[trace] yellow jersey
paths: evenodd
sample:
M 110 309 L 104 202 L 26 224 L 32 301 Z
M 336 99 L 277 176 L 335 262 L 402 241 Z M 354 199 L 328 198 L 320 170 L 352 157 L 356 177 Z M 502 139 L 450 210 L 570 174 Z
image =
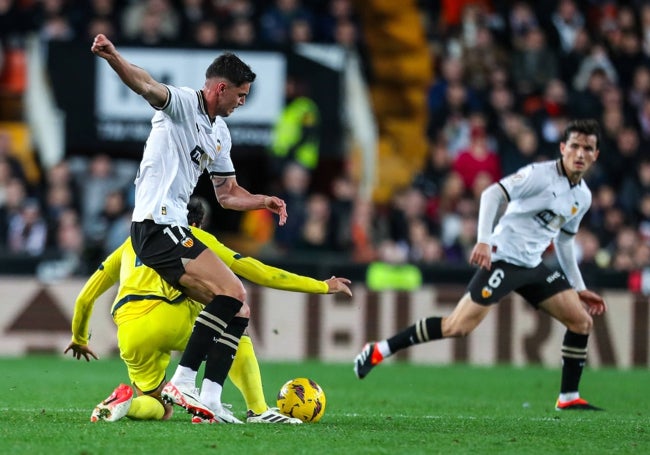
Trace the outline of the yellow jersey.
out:
M 162 302 L 173 304 L 189 299 L 181 292 L 162 279 L 154 270 L 144 265 L 135 254 L 129 237 L 125 242 L 108 256 L 85 284 L 76 300 L 72 324 L 72 341 L 77 344 L 87 345 L 89 340 L 89 323 L 95 300 L 119 281 L 119 289 L 111 308 L 111 313 L 117 324 L 143 315 Z M 330 289 L 325 281 L 295 274 L 276 267 L 269 266 L 253 258 L 243 256 L 222 244 L 214 235 L 195 227 L 191 227 L 193 235 L 208 247 L 237 275 L 259 285 L 289 291 L 326 294 Z

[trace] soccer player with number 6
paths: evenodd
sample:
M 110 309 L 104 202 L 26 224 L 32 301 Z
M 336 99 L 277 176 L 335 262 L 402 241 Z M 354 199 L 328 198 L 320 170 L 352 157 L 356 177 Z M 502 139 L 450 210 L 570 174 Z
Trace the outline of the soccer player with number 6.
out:
M 474 330 L 498 301 L 512 291 L 521 295 L 536 309 L 546 312 L 566 327 L 562 348 L 562 375 L 560 392 L 556 405 L 556 410 L 602 410 L 580 397 L 578 389 L 587 354 L 588 337 L 593 324 L 592 316 L 603 314 L 607 308 L 602 297 L 586 288 L 579 269 L 574 249 L 574 238 L 583 217 L 591 206 L 591 193 L 583 177 L 599 156 L 600 128 L 595 120 L 574 120 L 567 126 L 560 144 L 561 159 L 528 165 L 487 188 L 481 195 L 479 212 L 477 242 L 470 255 L 470 263 L 479 267 L 468 285 L 468 290 L 448 317 L 427 317 L 388 339 L 367 343 L 355 360 L 354 370 L 357 377 L 362 379 L 385 358 L 410 346 L 443 338 L 467 336 Z M 542 261 L 542 256 L 552 241 L 562 270 L 551 270 Z M 495 225 L 499 213 L 503 213 Z

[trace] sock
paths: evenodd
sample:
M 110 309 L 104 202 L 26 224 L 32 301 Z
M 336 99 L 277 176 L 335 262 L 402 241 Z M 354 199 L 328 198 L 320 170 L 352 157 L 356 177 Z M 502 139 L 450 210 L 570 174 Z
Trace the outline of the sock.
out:
M 217 406 L 221 406 L 221 396 L 223 387 L 222 384 L 217 383 L 209 379 L 204 378 L 202 382 L 200 397 L 201 402 L 205 404 L 214 410 Z
M 197 371 L 190 369 L 192 368 L 185 367 L 178 365 L 172 377 L 169 382 L 173 383 L 177 386 L 183 386 L 193 388 L 196 386 L 196 379 Z
M 413 345 L 435 340 L 442 338 L 441 322 L 442 318 L 438 317 L 432 317 L 419 320 L 413 325 L 400 332 L 387 340 L 388 356 L 398 351 L 409 347 Z M 382 355 L 387 356 L 382 350 Z
M 573 392 L 577 394 L 582 372 L 586 361 L 587 353 L 587 349 L 588 335 L 582 335 L 567 330 L 565 334 L 562 346 L 562 365 L 561 394 L 567 394 Z
M 135 420 L 160 420 L 163 418 L 165 411 L 163 404 L 153 396 L 143 395 L 133 398 L 132 402 L 126 417 Z
M 249 336 L 242 336 L 233 362 L 228 375 L 233 384 L 241 391 L 246 403 L 247 409 L 252 411 L 256 414 L 262 414 L 268 407 L 264 395 L 259 365 L 254 351 L 252 342 Z
M 234 316 L 239 311 L 242 306 L 242 302 L 232 297 L 222 295 L 218 295 L 208 304 L 204 308 L 195 321 L 192 333 L 179 363 L 179 364 L 197 372 L 201 364 L 213 344 L 214 340 L 219 338 Z
M 234 317 L 228 325 L 221 336 L 216 343 L 213 343 L 207 357 L 204 378 L 209 380 L 221 386 L 224 384 L 226 377 L 235 357 L 240 339 L 244 332 L 248 324 L 248 318 L 238 317 Z M 214 403 L 214 398 L 209 396 L 206 403 Z M 217 405 L 221 403 L 219 395 Z M 203 400 L 203 389 L 201 395 Z

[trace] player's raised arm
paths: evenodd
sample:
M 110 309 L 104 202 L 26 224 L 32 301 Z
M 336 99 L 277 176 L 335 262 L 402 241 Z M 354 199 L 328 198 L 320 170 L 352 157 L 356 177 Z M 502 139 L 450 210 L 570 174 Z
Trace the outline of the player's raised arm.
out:
M 125 60 L 117 50 L 111 41 L 104 34 L 98 34 L 95 38 L 90 50 L 96 55 L 106 60 L 121 79 L 131 90 L 140 95 L 153 106 L 160 108 L 164 106 L 168 97 L 168 91 L 166 87 L 157 81 L 143 69 Z

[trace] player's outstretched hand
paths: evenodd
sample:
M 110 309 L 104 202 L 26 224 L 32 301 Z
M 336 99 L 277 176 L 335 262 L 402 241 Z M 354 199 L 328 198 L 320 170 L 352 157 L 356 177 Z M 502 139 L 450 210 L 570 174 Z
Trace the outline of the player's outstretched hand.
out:
M 98 56 L 105 59 L 109 57 L 114 54 L 116 50 L 113 44 L 106 36 L 102 34 L 98 34 L 94 39 L 93 43 L 91 47 L 91 51 Z
M 264 201 L 265 207 L 270 211 L 278 215 L 279 217 L 279 225 L 282 226 L 285 224 L 288 216 L 285 201 L 277 197 L 271 196 L 267 196 Z
M 72 355 L 78 360 L 80 360 L 82 356 L 89 362 L 91 357 L 98 360 L 98 356 L 90 349 L 88 345 L 82 345 L 72 342 L 71 342 L 65 350 L 63 354 L 68 354 L 68 351 L 72 351 Z
M 325 281 L 328 285 L 328 293 L 330 294 L 339 293 L 343 293 L 352 298 L 352 293 L 349 287 L 351 283 L 349 279 L 338 277 L 332 276 L 331 278 Z
M 484 243 L 477 243 L 474 247 L 471 253 L 469 260 L 470 265 L 475 265 L 481 268 L 486 268 L 484 269 L 489 270 L 491 266 L 491 245 Z
M 587 307 L 589 314 L 594 315 L 601 315 L 607 310 L 607 306 L 603 298 L 599 295 L 591 291 L 587 290 L 583 290 L 578 292 L 578 294 L 581 300 Z

